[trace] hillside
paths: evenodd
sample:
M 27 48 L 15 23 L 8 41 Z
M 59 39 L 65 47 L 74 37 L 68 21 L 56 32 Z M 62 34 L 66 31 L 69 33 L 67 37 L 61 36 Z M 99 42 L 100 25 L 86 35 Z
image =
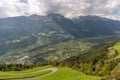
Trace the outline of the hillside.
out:
M 118 21 L 111 20 L 106 18 L 102 18 L 97 16 L 82 16 L 77 18 L 71 19 L 66 18 L 63 16 L 59 14 L 50 14 L 46 16 L 34 15 L 32 15 L 27 17 L 25 16 L 14 17 L 10 18 L 6 18 L 0 19 L 0 63 L 10 64 L 19 63 L 26 64 L 24 63 L 30 64 L 34 64 L 42 62 L 46 62 L 56 60 L 61 60 L 74 56 L 79 55 L 92 50 L 106 44 L 117 40 L 120 36 L 119 37 L 120 26 L 120 22 Z
M 96 16 L 92 16 L 88 15 L 89 16 L 81 16 L 77 18 L 74 18 L 73 21 L 78 27 L 79 28 L 81 29 L 81 33 L 82 33 L 86 36 L 88 37 L 93 36 L 100 36 L 109 35 L 113 35 L 114 33 L 118 33 L 116 32 L 120 30 L 119 25 L 120 27 L 120 25 L 119 21 L 116 21 L 101 17 Z
M 72 57 L 65 60 L 60 63 L 59 65 L 62 65 L 67 66 L 79 71 L 84 73 L 87 74 L 91 75 L 104 76 L 103 80 L 106 79 L 104 80 L 109 80 L 113 79 L 118 80 L 120 79 L 119 75 L 120 75 L 119 71 L 120 71 L 119 69 L 120 65 L 120 50 L 119 52 L 120 46 L 120 41 L 116 41 L 118 42 L 112 43 L 107 45 L 92 51 L 84 54 L 82 55 Z

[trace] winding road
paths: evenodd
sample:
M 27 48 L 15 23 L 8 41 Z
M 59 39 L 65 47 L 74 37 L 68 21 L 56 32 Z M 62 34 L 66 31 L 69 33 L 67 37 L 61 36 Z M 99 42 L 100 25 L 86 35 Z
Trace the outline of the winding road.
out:
M 53 71 L 44 75 L 34 77 L 30 78 L 17 79 L 10 79 L 13 80 L 35 80 L 35 79 L 44 77 L 52 74 L 56 72 L 57 72 L 58 68 L 54 67 L 50 67 L 52 68 L 48 68 L 41 70 L 35 72 L 40 72 L 48 70 L 52 70 Z

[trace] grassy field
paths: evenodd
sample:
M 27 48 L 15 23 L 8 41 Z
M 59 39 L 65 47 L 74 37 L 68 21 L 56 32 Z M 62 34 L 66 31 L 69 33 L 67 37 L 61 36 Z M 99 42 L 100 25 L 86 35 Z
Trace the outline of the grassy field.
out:
M 11 79 L 24 78 L 29 78 L 39 76 L 52 72 L 52 70 L 48 70 L 40 72 L 38 71 L 46 68 L 49 68 L 51 66 L 45 66 L 43 67 L 38 67 L 31 69 L 30 69 L 23 71 L 16 71 L 2 72 L 1 70 L 0 75 L 0 80 L 3 79 Z
M 36 79 L 37 80 L 100 80 L 100 77 L 91 76 L 83 74 L 79 72 L 66 67 L 59 67 L 57 72 L 54 73 L 44 77 Z M 1 70 L 0 75 L 0 80 L 3 79 L 15 79 L 30 78 L 35 77 L 47 74 L 53 71 L 51 70 L 47 70 L 40 72 L 39 71 L 44 69 L 52 67 L 53 66 L 45 66 L 41 67 L 37 67 L 32 69 L 30 69 L 23 71 L 16 71 L 2 72 Z
M 25 73 L 39 71 L 37 70 L 41 70 L 52 67 L 51 65 L 46 65 L 48 66 L 37 67 L 30 69 L 22 71 L 17 71 L 20 72 Z M 16 72 L 16 71 L 15 70 L 15 72 Z
M 117 42 L 113 47 L 120 53 L 120 42 Z
M 115 59 L 120 58 L 120 42 L 118 42 L 113 46 L 114 50 L 115 48 L 119 54 L 114 58 L 117 58 Z
M 91 76 L 80 73 L 77 71 L 73 70 L 69 68 L 63 67 L 60 68 L 59 67 L 57 72 L 45 77 L 37 79 L 35 80 L 100 80 L 100 77 Z

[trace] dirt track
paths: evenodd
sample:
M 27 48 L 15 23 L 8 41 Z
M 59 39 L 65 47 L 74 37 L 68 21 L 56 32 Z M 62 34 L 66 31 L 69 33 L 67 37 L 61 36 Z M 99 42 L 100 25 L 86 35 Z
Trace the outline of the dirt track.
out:
M 49 68 L 37 71 L 34 73 L 39 72 L 40 72 L 48 70 L 52 70 L 53 71 L 47 74 L 35 77 L 31 78 L 27 78 L 19 79 L 10 79 L 13 80 L 35 80 L 35 79 L 44 77 L 50 75 L 54 73 L 58 70 L 56 67 L 51 67 L 53 68 Z

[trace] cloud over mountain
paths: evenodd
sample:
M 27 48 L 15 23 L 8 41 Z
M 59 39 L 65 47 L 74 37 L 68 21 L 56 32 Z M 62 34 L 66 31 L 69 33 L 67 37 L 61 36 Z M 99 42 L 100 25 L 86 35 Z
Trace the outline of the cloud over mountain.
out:
M 38 14 L 43 15 L 55 13 L 58 13 L 63 15 L 67 17 L 74 17 L 82 15 L 94 15 L 103 16 L 115 19 L 120 19 L 120 8 L 119 10 L 120 6 L 120 1 L 118 0 L 11 0 L 13 1 L 9 0 L 0 0 L 0 17 L 8 17 L 24 15 Z

